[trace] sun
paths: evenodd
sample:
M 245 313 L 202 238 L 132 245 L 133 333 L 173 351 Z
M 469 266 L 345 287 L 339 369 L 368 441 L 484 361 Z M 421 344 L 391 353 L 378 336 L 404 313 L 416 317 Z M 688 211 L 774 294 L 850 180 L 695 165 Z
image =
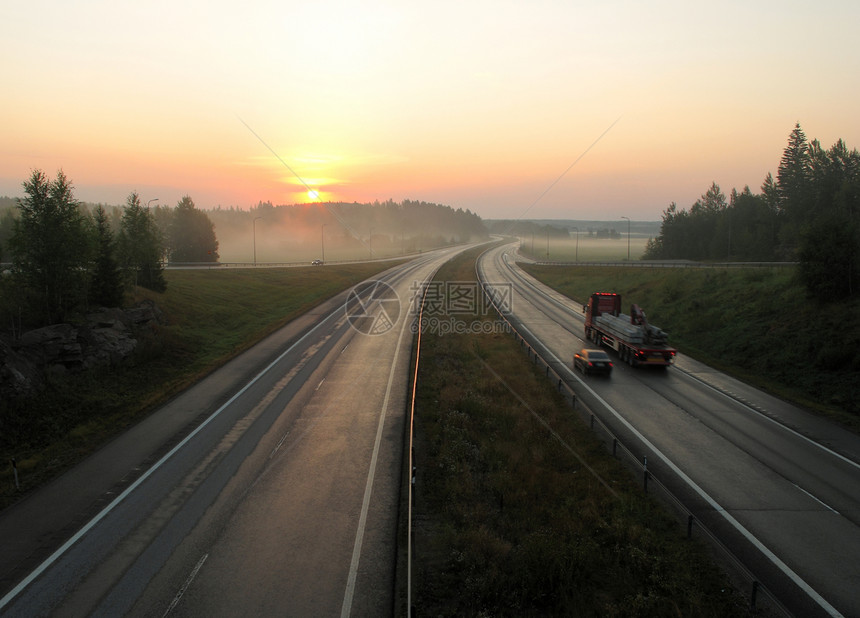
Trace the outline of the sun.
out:
M 310 200 L 315 201 L 319 199 L 320 195 L 319 191 L 313 189 L 309 189 L 311 190 L 308 190 L 307 195 Z

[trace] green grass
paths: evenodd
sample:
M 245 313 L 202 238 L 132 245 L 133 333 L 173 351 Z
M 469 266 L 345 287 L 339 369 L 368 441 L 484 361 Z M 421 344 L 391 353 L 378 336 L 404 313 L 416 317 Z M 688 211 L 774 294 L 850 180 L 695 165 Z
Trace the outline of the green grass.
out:
M 854 431 L 860 431 L 860 297 L 841 302 L 824 302 L 808 297 L 791 268 L 681 269 L 613 268 L 567 266 L 561 267 L 522 264 L 524 269 L 551 287 L 582 304 L 595 290 L 622 294 L 624 312 L 632 302 L 642 307 L 651 322 L 669 332 L 671 344 L 686 354 L 765 389 L 781 397 L 836 419 Z
M 555 615 L 600 616 L 715 616 L 746 615 L 744 605 L 698 543 L 684 539 L 678 524 L 644 493 L 627 468 L 613 458 L 508 334 L 423 336 L 415 421 L 417 475 L 414 520 L 413 604 L 421 616 L 532 616 Z M 441 269 L 436 280 L 462 281 L 474 279 L 473 254 Z M 513 390 L 594 470 L 597 476 L 582 464 L 511 394 Z M 405 592 L 400 588 L 398 615 L 404 615 Z
M 16 458 L 24 492 L 38 486 L 87 456 L 112 436 L 137 421 L 157 406 L 244 350 L 314 306 L 374 274 L 392 266 L 392 262 L 281 269 L 173 270 L 164 272 L 169 286 L 163 295 L 138 288 L 138 299 L 153 299 L 164 313 L 165 323 L 153 328 L 150 336 L 144 336 L 134 357 L 119 368 L 76 375 L 66 379 L 54 379 L 43 393 L 22 403 L 0 402 L 0 458 L 5 463 L 0 471 L 0 508 L 21 497 L 14 489 L 11 469 L 5 462 Z

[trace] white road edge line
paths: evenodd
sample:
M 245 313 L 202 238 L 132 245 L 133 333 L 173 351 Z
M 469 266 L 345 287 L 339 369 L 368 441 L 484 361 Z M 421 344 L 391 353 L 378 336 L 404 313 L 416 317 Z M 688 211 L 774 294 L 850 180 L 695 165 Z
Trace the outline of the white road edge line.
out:
M 831 455 L 856 468 L 860 468 L 860 464 L 850 459 L 814 440 L 800 433 L 776 419 L 772 418 L 761 410 L 751 406 L 750 404 L 721 390 L 711 385 L 688 370 L 680 369 L 680 373 L 712 390 L 726 398 L 747 408 L 753 412 L 760 415 L 764 419 L 791 433 Z
M 795 487 L 808 496 L 835 514 L 840 515 L 840 513 L 836 510 L 803 488 L 796 484 L 792 483 Z
M 726 398 L 743 406 L 774 424 L 815 446 L 829 454 L 856 468 L 860 468 L 860 464 L 816 441 L 802 434 L 780 421 L 768 415 L 761 409 L 756 407 L 745 401 L 710 384 L 690 371 L 679 367 L 675 367 L 680 374 L 703 385 Z M 571 311 L 570 308 L 551 296 L 537 285 L 514 272 L 513 266 L 505 259 L 505 265 L 523 284 L 528 286 L 538 295 L 566 311 Z M 546 287 L 542 282 L 536 280 L 537 284 Z M 527 277 L 533 278 L 526 272 Z M 503 255 L 507 259 L 507 252 Z
M 778 568 L 831 616 L 842 618 L 842 614 L 831 605 L 825 599 L 731 515 L 669 459 L 607 402 L 582 381 L 580 381 L 588 392 L 593 396 L 630 431 L 649 448 L 672 470 L 732 526 L 761 552 Z M 548 354 L 571 375 L 575 374 L 550 350 L 546 348 Z M 520 325 L 534 340 L 538 340 L 532 332 L 520 321 Z
M 380 413 L 379 419 L 362 505 L 344 596 L 341 613 L 341 618 L 346 618 L 350 616 L 365 528 L 374 479 L 385 419 L 392 389 L 392 385 L 403 337 L 407 324 L 411 322 L 408 316 L 404 314 L 403 324 L 399 333 L 389 373 L 388 381 Z
M 338 313 L 342 307 L 338 307 L 280 355 L 252 379 L 179 443 L 135 481 L 61 546 L 0 600 L 0 610 L 4 607 L 37 578 L 86 534 L 178 451 L 182 448 L 205 427 L 295 348 Z
M 760 551 L 778 568 L 831 616 L 842 618 L 842 614 L 831 605 L 816 591 L 761 542 L 678 467 L 607 402 L 583 382 L 583 386 L 614 416 L 630 431 L 660 458 L 663 462 L 742 535 Z M 547 348 L 547 353 L 568 372 L 573 375 L 572 371 Z M 530 331 L 520 322 L 521 328 L 528 332 L 530 336 L 537 340 L 534 334 Z

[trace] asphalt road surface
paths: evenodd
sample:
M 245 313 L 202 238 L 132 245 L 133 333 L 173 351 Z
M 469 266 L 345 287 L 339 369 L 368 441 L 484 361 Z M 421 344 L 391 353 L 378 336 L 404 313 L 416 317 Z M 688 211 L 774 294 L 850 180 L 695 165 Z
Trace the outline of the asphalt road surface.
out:
M 479 262 L 479 272 L 484 282 L 512 286 L 512 318 L 554 361 L 555 368 L 575 388 L 577 395 L 635 451 L 647 458 L 648 468 L 679 495 L 700 521 L 712 529 L 772 592 L 797 616 L 833 615 L 860 616 L 860 437 L 831 423 L 730 378 L 681 354 L 669 369 L 630 368 L 609 351 L 615 365 L 611 378 L 582 376 L 570 368 L 573 352 L 595 345 L 584 341 L 582 302 L 574 302 L 534 280 L 515 265 L 512 245 L 487 251 Z
M 402 457 L 405 403 L 412 336 L 410 302 L 418 286 L 458 249 L 430 253 L 376 277 L 384 284 L 361 285 L 296 321 L 180 396 L 75 469 L 0 515 L 0 615 L 110 616 L 127 615 L 152 616 L 276 615 L 280 616 L 389 615 L 393 606 L 396 524 Z

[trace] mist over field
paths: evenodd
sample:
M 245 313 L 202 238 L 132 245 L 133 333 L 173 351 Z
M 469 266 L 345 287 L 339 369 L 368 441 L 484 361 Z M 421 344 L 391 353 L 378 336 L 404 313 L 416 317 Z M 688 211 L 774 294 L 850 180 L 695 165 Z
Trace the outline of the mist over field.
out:
M 640 221 L 555 220 L 485 220 L 485 224 L 493 234 L 515 237 L 519 239 L 519 251 L 522 255 L 541 261 L 611 261 L 638 260 L 642 258 L 649 240 L 659 235 L 661 222 Z
M 397 203 L 390 200 L 383 203 L 364 204 L 330 203 L 313 203 L 288 206 L 274 206 L 270 203 L 261 203 L 247 211 L 232 209 L 216 209 L 207 212 L 214 225 L 219 244 L 220 261 L 270 263 L 309 261 L 318 259 L 328 262 L 346 260 L 369 259 L 411 254 L 447 245 L 488 238 L 488 231 L 479 217 L 469 211 L 432 203 L 405 201 Z

